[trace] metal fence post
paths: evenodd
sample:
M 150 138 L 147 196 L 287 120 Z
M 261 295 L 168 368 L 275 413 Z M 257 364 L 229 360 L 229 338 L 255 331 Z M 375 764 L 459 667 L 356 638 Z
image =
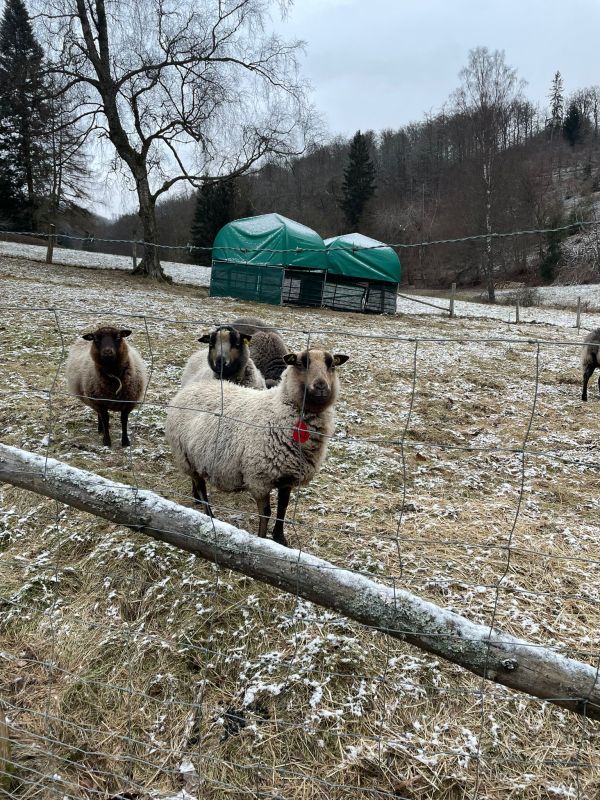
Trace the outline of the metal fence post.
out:
M 52 264 L 53 258 L 53 254 L 55 235 L 55 225 L 50 223 L 49 230 L 49 235 L 47 249 L 46 259 L 46 263 Z
M 456 283 L 454 282 L 451 286 L 451 293 L 449 311 L 449 317 L 452 318 L 454 317 L 454 305 L 455 301 Z

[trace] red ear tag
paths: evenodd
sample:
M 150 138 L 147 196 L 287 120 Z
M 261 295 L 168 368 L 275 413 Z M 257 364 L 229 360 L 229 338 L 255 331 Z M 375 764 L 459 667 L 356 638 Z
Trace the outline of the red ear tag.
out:
M 299 419 L 295 424 L 292 430 L 292 437 L 293 441 L 302 444 L 306 443 L 310 437 L 310 431 L 305 421 Z

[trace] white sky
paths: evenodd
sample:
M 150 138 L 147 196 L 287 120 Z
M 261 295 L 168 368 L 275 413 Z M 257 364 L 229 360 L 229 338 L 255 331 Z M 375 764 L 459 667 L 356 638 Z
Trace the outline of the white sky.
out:
M 398 128 L 412 121 L 422 121 L 426 113 L 438 111 L 459 84 L 458 72 L 467 62 L 469 49 L 479 46 L 505 50 L 507 64 L 517 69 L 519 77 L 526 80 L 525 95 L 530 101 L 546 107 L 551 81 L 558 68 L 563 78 L 565 95 L 582 87 L 600 84 L 600 0 L 489 0 L 296 0 L 283 23 L 273 14 L 273 25 L 288 39 L 303 39 L 307 50 L 301 58 L 302 73 L 313 86 L 312 99 L 318 111 L 323 115 L 330 135 L 352 136 L 356 130 Z M 135 199 L 117 181 L 99 192 L 97 211 L 109 214 L 135 208 Z
M 563 77 L 565 94 L 579 88 L 600 83 L 600 0 L 417 0 L 296 0 L 281 28 L 287 37 L 304 39 L 308 48 L 302 61 L 304 73 L 313 85 L 315 106 L 325 115 L 329 133 L 350 136 L 358 129 L 398 128 L 409 122 L 422 120 L 426 113 L 438 111 L 459 83 L 458 73 L 467 62 L 469 49 L 479 46 L 504 50 L 507 61 L 528 84 L 524 92 L 529 100 L 545 106 L 552 79 L 557 68 Z

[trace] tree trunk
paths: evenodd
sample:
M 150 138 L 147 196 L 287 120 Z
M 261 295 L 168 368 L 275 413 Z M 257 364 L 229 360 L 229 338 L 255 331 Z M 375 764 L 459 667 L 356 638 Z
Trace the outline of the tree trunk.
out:
M 143 255 L 137 266 L 133 272 L 159 281 L 172 282 L 171 278 L 164 273 L 160 261 L 160 256 L 156 218 L 155 201 L 151 194 L 145 168 L 139 166 L 137 175 L 134 174 L 139 202 L 139 209 L 138 213 L 141 220 L 144 240 L 143 249 Z
M 58 461 L 5 445 L 0 444 L 0 480 L 41 494 L 197 555 L 209 561 L 244 574 L 335 611 L 370 627 L 455 663 L 484 678 L 543 699 L 592 719 L 600 720 L 600 680 L 596 667 L 567 657 L 557 652 L 476 623 L 399 588 L 392 588 L 307 553 L 281 546 L 270 540 L 252 535 L 231 525 L 167 500 L 152 492 L 117 483 Z
M 495 295 L 494 270 L 491 235 L 492 231 L 491 206 L 492 180 L 492 167 L 491 158 L 488 160 L 484 160 L 484 178 L 486 198 L 485 201 L 485 225 L 486 233 L 485 256 L 485 268 L 488 297 L 489 303 L 495 303 Z

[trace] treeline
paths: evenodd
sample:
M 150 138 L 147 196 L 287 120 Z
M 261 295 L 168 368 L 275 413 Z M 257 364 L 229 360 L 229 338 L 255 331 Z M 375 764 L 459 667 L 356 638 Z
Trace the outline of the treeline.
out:
M 59 82 L 47 73 L 44 51 L 35 34 L 23 0 L 6 0 L 0 24 L 0 227 L 5 230 L 35 231 L 59 220 L 65 225 L 84 222 L 88 215 L 81 204 L 86 198 L 88 172 L 83 147 L 86 133 L 78 121 L 73 95 L 62 91 Z
M 37 19 L 46 45 L 37 40 L 24 0 L 5 0 L 0 26 L 0 224 L 4 230 L 44 230 L 53 221 L 61 233 L 83 235 L 86 248 L 129 253 L 129 243 L 109 245 L 99 239 L 142 240 L 140 272 L 162 280 L 161 257 L 210 263 L 210 248 L 217 230 L 229 219 L 275 211 L 309 225 L 325 237 L 355 230 L 388 243 L 412 246 L 400 251 L 404 282 L 429 286 L 485 282 L 491 300 L 499 278 L 552 280 L 562 263 L 562 235 L 496 236 L 503 233 L 563 226 L 594 214 L 594 195 L 600 188 L 600 87 L 592 86 L 565 96 L 560 72 L 549 82 L 548 111 L 541 111 L 526 98 L 523 83 L 501 52 L 479 47 L 470 52 L 457 87 L 440 112 L 395 130 L 357 132 L 350 141 L 340 137 L 305 145 L 314 120 L 297 76 L 296 47 L 269 36 L 266 44 L 253 39 L 252 14 L 264 15 L 266 6 L 258 0 L 239 0 L 233 17 L 220 5 L 213 10 L 219 42 L 206 39 L 206 21 L 190 0 L 183 0 L 178 16 L 189 21 L 200 38 L 183 34 L 164 7 L 144 0 L 119 3 L 108 16 L 102 0 L 74 6 L 67 16 L 53 15 L 41 4 Z M 138 211 L 108 222 L 85 212 L 91 156 L 103 153 L 104 169 L 122 170 L 138 199 Z M 246 104 L 256 65 L 247 48 L 253 45 L 261 55 L 266 90 L 276 92 L 263 109 Z M 140 2 L 155 21 L 152 43 L 138 53 L 127 50 L 132 25 L 141 25 Z M 244 29 L 238 60 L 223 59 L 233 30 Z M 182 75 L 172 53 L 186 48 L 185 62 L 193 66 Z M 187 252 L 161 250 L 158 243 L 191 247 Z M 460 243 L 420 246 L 422 242 L 465 238 Z M 171 39 L 156 36 L 168 19 Z M 173 103 L 175 97 L 185 98 L 184 108 Z M 125 61 L 113 54 L 129 52 Z
M 418 285 L 447 286 L 454 280 L 463 285 L 486 281 L 492 298 L 495 281 L 504 279 L 553 280 L 561 257 L 561 235 L 533 235 L 498 238 L 487 235 L 559 227 L 593 215 L 593 203 L 600 186 L 599 87 L 579 90 L 569 97 L 563 95 L 561 75 L 557 72 L 549 88 L 549 111 L 541 111 L 525 98 L 515 71 L 505 64 L 503 54 L 479 48 L 471 52 L 469 63 L 461 75 L 463 82 L 440 113 L 398 129 L 360 134 L 372 166 L 373 195 L 366 203 L 357 225 L 360 232 L 389 243 L 416 243 L 481 235 L 484 239 L 400 250 L 404 281 Z M 338 137 L 327 143 L 311 147 L 303 156 L 265 165 L 258 173 L 237 178 L 220 196 L 214 184 L 189 197 L 161 204 L 158 214 L 165 241 L 209 247 L 216 230 L 229 219 L 275 211 L 311 226 L 325 237 L 353 230 L 347 211 L 347 178 L 353 142 Z M 194 259 L 206 264 L 211 252 L 196 253 Z M 482 73 L 485 85 L 472 83 Z

